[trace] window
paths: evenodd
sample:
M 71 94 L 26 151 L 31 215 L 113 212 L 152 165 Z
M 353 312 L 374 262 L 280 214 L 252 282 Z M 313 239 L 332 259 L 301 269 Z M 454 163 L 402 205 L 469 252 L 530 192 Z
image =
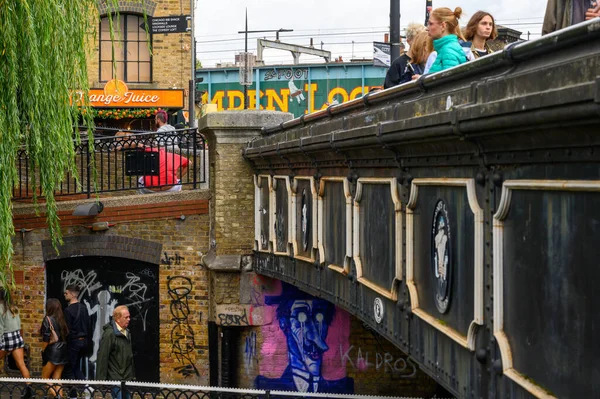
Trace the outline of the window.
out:
M 115 35 L 114 50 L 114 59 L 116 63 L 116 76 L 113 67 L 113 44 L 110 37 L 109 16 L 101 18 L 100 35 L 100 81 L 105 82 L 114 78 L 132 83 L 149 83 L 152 79 L 152 70 L 151 57 L 148 45 L 149 36 L 144 28 L 144 17 L 136 15 L 120 15 L 118 20 L 113 18 L 113 27 Z

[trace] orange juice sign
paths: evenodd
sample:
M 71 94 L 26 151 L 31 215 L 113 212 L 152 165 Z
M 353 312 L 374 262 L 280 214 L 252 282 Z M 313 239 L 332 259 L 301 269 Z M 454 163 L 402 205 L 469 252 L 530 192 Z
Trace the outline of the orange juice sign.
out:
M 98 108 L 148 108 L 152 107 L 173 108 L 183 108 L 184 104 L 184 89 L 129 89 L 124 82 L 117 80 L 112 80 L 107 83 L 103 89 L 89 89 L 89 100 L 90 106 Z

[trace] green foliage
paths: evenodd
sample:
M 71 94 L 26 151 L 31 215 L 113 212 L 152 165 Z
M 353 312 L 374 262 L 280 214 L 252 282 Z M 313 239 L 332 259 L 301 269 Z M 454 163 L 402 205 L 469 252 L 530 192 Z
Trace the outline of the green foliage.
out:
M 14 234 L 11 197 L 13 185 L 17 178 L 16 153 L 20 146 L 26 146 L 31 170 L 39 170 L 39 177 L 32 173 L 33 193 L 39 186 L 46 202 L 47 222 L 55 249 L 62 241 L 54 191 L 63 180 L 67 171 L 74 171 L 74 151 L 73 138 L 80 139 L 72 127 L 78 124 L 79 109 L 70 100 L 70 93 L 80 89 L 83 93 L 83 98 L 87 98 L 88 84 L 86 63 L 87 33 L 93 24 L 96 8 L 96 0 L 0 0 L 0 286 L 5 287 L 13 283 L 11 260 L 13 252 L 11 239 Z M 82 116 L 84 125 L 94 126 L 89 110 Z M 116 7 L 117 0 L 107 0 Z M 84 103 L 84 109 L 90 109 Z

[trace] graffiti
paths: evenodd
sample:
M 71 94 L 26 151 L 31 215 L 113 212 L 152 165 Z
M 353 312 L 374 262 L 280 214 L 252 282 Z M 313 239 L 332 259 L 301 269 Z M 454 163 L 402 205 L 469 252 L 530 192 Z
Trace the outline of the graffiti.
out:
M 401 378 L 410 378 L 416 376 L 417 368 L 415 364 L 411 361 L 401 357 L 396 358 L 389 352 L 382 353 L 376 352 L 375 359 L 371 358 L 375 363 L 369 361 L 370 352 L 366 351 L 362 351 L 360 347 L 355 349 L 355 346 L 350 346 L 345 352 L 340 345 L 340 350 L 341 360 L 343 364 L 349 363 L 353 369 L 364 372 L 371 368 L 381 372 L 399 374 Z
M 170 257 L 167 252 L 164 252 L 164 258 L 161 259 L 161 264 L 164 265 L 181 265 L 181 261 L 185 260 L 186 259 L 182 257 L 177 253 L 176 252 L 174 257 Z
M 199 371 L 195 366 L 191 356 L 195 347 L 195 340 L 194 333 L 189 323 L 188 317 L 190 312 L 188 301 L 188 296 L 192 290 L 192 284 L 189 278 L 181 276 L 177 276 L 169 279 L 167 285 L 168 293 L 171 298 L 170 309 L 174 326 L 171 332 L 172 352 L 176 358 L 182 365 L 175 370 L 185 377 L 193 375 L 199 376 Z
M 269 378 L 263 375 L 258 375 L 255 380 L 256 389 L 272 389 L 290 391 L 329 393 L 354 393 L 354 379 L 346 377 L 335 380 L 327 380 L 322 374 L 323 356 L 330 349 L 326 342 L 328 332 L 334 317 L 335 311 L 334 305 L 324 300 L 309 295 L 288 284 L 282 283 L 282 291 L 280 295 L 274 296 L 265 296 L 265 305 L 277 305 L 276 313 L 280 328 L 286 338 L 288 357 L 288 365 L 281 375 L 275 378 Z
M 290 69 L 292 68 L 280 69 L 274 69 L 265 71 L 265 81 L 276 79 L 280 80 L 283 78 L 287 80 L 296 79 L 308 79 L 308 69 L 306 68 Z
M 246 310 L 244 309 L 240 315 L 236 314 L 224 314 L 222 313 L 218 314 L 219 324 L 223 326 L 249 326 Z
M 267 277 L 256 274 L 255 273 L 252 282 L 251 287 L 250 300 L 253 305 L 264 305 L 264 292 L 268 292 L 273 291 L 275 283 L 277 280 Z
M 97 354 L 102 334 L 102 328 L 109 322 L 112 315 L 117 304 L 117 300 L 112 298 L 110 291 L 102 290 L 97 295 L 97 302 L 92 308 L 88 300 L 83 301 L 88 311 L 90 317 L 95 314 L 97 315 L 92 337 L 93 345 L 92 355 L 88 358 L 91 362 L 95 362 L 97 358 Z
M 139 272 L 140 275 L 143 275 L 153 279 L 157 278 L 156 277 L 154 273 L 151 269 L 147 268 L 149 269 L 145 269 Z
M 72 271 L 63 270 L 61 273 L 61 279 L 63 283 L 63 293 L 67 286 L 74 284 L 80 287 L 80 297 L 86 295 L 91 296 L 93 292 L 101 288 L 102 286 L 101 282 L 96 281 L 97 277 L 97 273 L 93 270 L 88 272 L 86 274 L 80 269 L 79 269 Z
M 146 330 L 146 324 L 148 308 L 145 304 L 154 298 L 146 298 L 146 294 L 148 290 L 146 283 L 140 283 L 141 278 L 133 273 L 127 272 L 125 277 L 129 280 L 122 286 L 116 286 L 112 285 L 108 287 L 111 293 L 119 293 L 124 295 L 128 299 L 127 306 L 136 308 L 142 321 L 142 327 L 145 332 Z
M 245 348 L 244 353 L 246 364 L 245 362 L 246 367 L 250 367 L 254 358 L 256 354 L 256 348 L 257 338 L 255 332 L 251 332 L 247 337 L 246 335 L 245 344 Z

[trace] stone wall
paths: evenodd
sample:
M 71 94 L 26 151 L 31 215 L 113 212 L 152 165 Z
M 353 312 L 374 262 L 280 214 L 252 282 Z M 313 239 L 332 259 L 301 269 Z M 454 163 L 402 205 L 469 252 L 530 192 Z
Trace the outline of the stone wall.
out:
M 79 274 L 66 267 L 70 281 L 76 280 L 88 289 L 81 294 L 86 300 L 100 294 L 104 289 L 115 298 L 126 299 L 124 303 L 147 302 L 158 309 L 158 325 L 153 327 L 158 333 L 158 358 L 153 359 L 159 369 L 160 383 L 208 384 L 208 346 L 207 323 L 209 302 L 208 285 L 208 273 L 200 264 L 201 257 L 208 251 L 209 216 L 208 211 L 208 194 L 200 190 L 174 194 L 160 194 L 103 199 L 104 211 L 96 216 L 72 216 L 73 210 L 81 201 L 59 203 L 59 213 L 65 243 L 57 255 L 51 248 L 44 213 L 36 216 L 32 205 L 16 205 L 14 220 L 17 233 L 13 239 L 15 278 L 17 285 L 17 298 L 22 298 L 19 305 L 25 342 L 31 346 L 31 360 L 30 367 L 33 376 L 39 376 L 41 369 L 41 340 L 38 330 L 44 314 L 44 303 L 48 292 L 59 293 L 54 295 L 62 300 L 62 288 L 49 284 L 51 274 L 59 272 L 56 268 L 65 258 L 70 261 L 76 260 Z M 118 261 L 128 263 L 127 259 L 154 267 L 158 270 L 157 287 L 146 287 L 140 279 L 130 272 L 126 285 L 105 287 L 100 265 L 109 265 Z M 133 310 L 131 326 L 139 328 L 139 324 L 145 322 L 140 313 Z M 108 229 L 104 231 L 93 231 L 93 223 L 105 222 Z M 159 297 L 147 297 L 153 288 Z M 107 259 L 107 263 L 97 263 L 99 259 Z M 147 365 L 137 364 L 139 370 Z

